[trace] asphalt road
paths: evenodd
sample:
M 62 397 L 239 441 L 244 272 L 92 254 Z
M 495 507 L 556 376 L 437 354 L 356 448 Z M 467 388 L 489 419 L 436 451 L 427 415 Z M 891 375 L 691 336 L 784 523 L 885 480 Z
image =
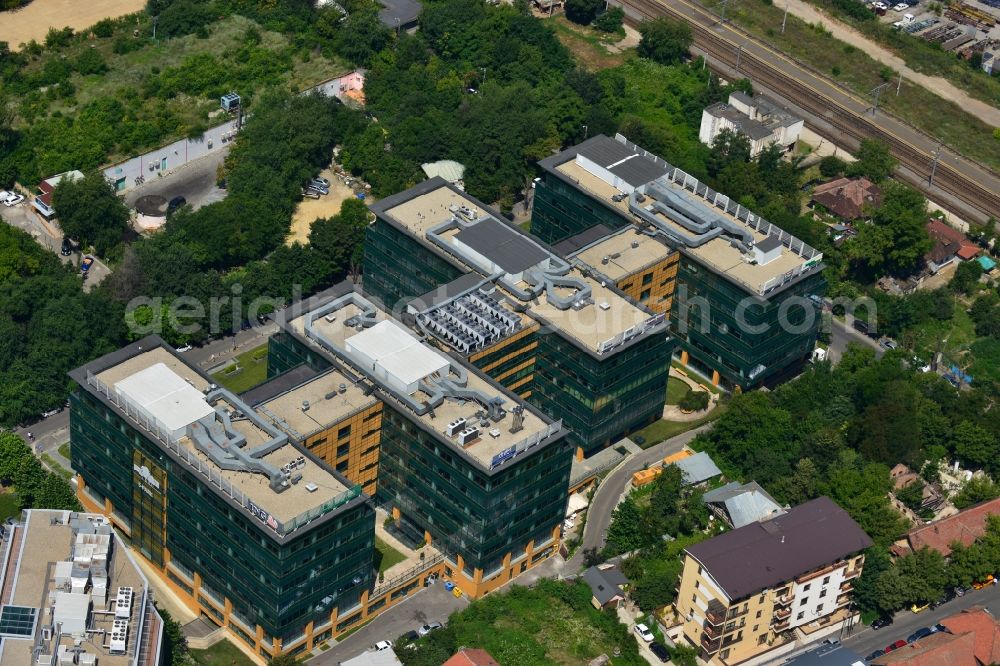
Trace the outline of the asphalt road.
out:
M 376 642 L 382 640 L 396 641 L 398 637 L 427 623 L 435 621 L 445 624 L 451 614 L 468 606 L 470 601 L 465 597 L 457 598 L 445 591 L 443 584 L 440 582 L 416 592 L 404 601 L 381 614 L 373 621 L 355 632 L 326 651 L 308 660 L 309 666 L 336 666 L 342 661 L 352 658 L 366 651 Z
M 991 586 L 982 590 L 973 590 L 944 604 L 933 610 L 929 609 L 916 614 L 908 610 L 902 611 L 895 615 L 893 624 L 876 631 L 867 626 L 842 639 L 843 644 L 864 657 L 900 639 L 904 640 L 915 631 L 923 627 L 932 627 L 944 618 L 974 606 L 984 606 L 996 617 L 1000 612 L 1000 589 L 996 586 Z
M 828 350 L 831 362 L 836 363 L 841 359 L 848 345 L 852 343 L 870 347 L 875 350 L 877 357 L 881 357 L 885 350 L 873 339 L 855 330 L 852 326 L 837 318 L 831 318 L 830 333 L 831 340 Z
M 157 195 L 165 197 L 168 201 L 174 197 L 181 196 L 195 209 L 222 199 L 226 196 L 226 191 L 216 187 L 217 169 L 223 162 L 229 151 L 228 144 L 226 147 L 180 167 L 164 176 L 150 176 L 145 183 L 129 191 L 125 198 L 126 205 L 132 208 L 139 197 L 147 195 Z
M 670 454 L 678 452 L 701 432 L 709 428 L 712 424 L 707 424 L 668 439 L 628 458 L 616 468 L 600 483 L 588 508 L 583 538 L 580 546 L 564 567 L 566 573 L 576 573 L 583 565 L 583 550 L 590 548 L 602 549 L 605 544 L 606 532 L 613 512 L 632 475 L 636 472 Z

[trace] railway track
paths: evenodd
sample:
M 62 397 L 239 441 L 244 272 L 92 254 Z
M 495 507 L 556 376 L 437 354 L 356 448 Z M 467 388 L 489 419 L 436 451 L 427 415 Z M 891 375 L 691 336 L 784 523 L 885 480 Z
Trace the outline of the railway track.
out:
M 931 187 L 929 178 L 938 141 L 892 117 L 883 117 L 879 123 L 873 122 L 867 102 L 840 88 L 809 68 L 772 49 L 754 37 L 728 24 L 721 24 L 719 17 L 702 7 L 679 0 L 617 0 L 631 17 L 651 18 L 666 16 L 683 19 L 691 26 L 694 44 L 716 61 L 749 78 L 757 84 L 774 92 L 854 141 L 869 138 L 885 142 L 901 165 L 914 175 L 908 180 L 942 205 L 949 207 L 938 195 L 943 192 L 962 202 L 968 210 L 953 210 L 961 217 L 967 218 L 972 211 L 978 212 L 983 220 L 990 216 L 1000 219 L 1000 176 L 985 167 L 942 149 Z M 882 125 L 889 124 L 909 132 L 913 140 L 909 140 Z M 929 148 L 920 148 L 912 141 L 918 141 Z M 843 137 L 827 137 L 838 142 Z

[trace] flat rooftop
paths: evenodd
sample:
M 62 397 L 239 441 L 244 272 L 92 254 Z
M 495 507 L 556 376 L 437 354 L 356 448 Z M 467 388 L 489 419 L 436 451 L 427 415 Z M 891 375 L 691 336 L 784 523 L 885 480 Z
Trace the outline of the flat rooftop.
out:
M 117 401 L 116 388 L 134 383 L 132 378 L 145 376 L 149 368 L 163 366 L 200 393 L 202 401 L 211 409 L 209 416 L 196 420 L 194 424 L 209 422 L 226 431 L 229 436 L 245 438 L 244 451 L 266 446 L 271 449 L 254 458 L 277 470 L 287 469 L 292 481 L 280 493 L 272 488 L 268 474 L 249 469 L 228 469 L 221 467 L 204 451 L 196 445 L 191 425 L 176 430 L 173 437 L 150 434 L 150 439 L 186 461 L 193 469 L 210 470 L 210 480 L 204 479 L 204 471 L 196 475 L 250 512 L 250 503 L 268 513 L 277 523 L 266 524 L 280 534 L 288 534 L 305 514 L 318 511 L 327 503 L 344 498 L 352 490 L 346 481 L 287 438 L 287 428 L 303 434 L 325 417 L 351 411 L 345 400 L 357 405 L 368 404 L 358 388 L 349 383 L 346 393 L 339 393 L 339 384 L 346 383 L 338 373 L 328 373 L 266 402 L 265 409 L 254 409 L 228 392 L 211 390 L 212 382 L 163 346 L 135 345 L 97 360 L 76 372 L 76 378 L 94 392 L 106 397 L 105 387 L 109 388 L 113 403 L 124 416 L 124 411 Z M 226 427 L 218 414 L 220 410 L 231 415 L 231 423 Z M 94 375 L 101 389 L 86 380 L 91 368 L 95 368 Z M 303 413 L 300 406 L 311 396 L 309 412 Z M 126 416 L 140 430 L 146 429 L 132 416 Z M 336 397 L 325 399 L 331 391 L 337 391 Z
M 592 353 L 601 355 L 612 349 L 606 342 L 629 333 L 645 333 L 644 324 L 655 316 L 632 302 L 608 285 L 602 285 L 600 277 L 576 268 L 565 274 L 590 290 L 591 297 L 577 302 L 573 308 L 563 309 L 543 290 L 536 298 L 526 297 L 525 292 L 532 286 L 525 276 L 532 271 L 554 271 L 567 263 L 533 237 L 512 226 L 483 204 L 439 179 L 432 179 L 415 187 L 374 204 L 372 208 L 380 216 L 395 223 L 420 241 L 448 255 L 453 263 L 467 270 L 489 276 L 499 271 L 506 274 L 495 283 L 505 297 L 524 306 L 528 315 L 540 320 Z M 559 286 L 553 293 L 564 298 L 572 298 L 574 289 Z
M 637 229 L 626 229 L 612 234 L 580 250 L 571 256 L 616 281 L 639 272 L 664 260 L 676 251 L 658 239 L 642 233 Z
M 635 224 L 641 221 L 630 209 L 628 195 L 634 191 L 643 192 L 653 181 L 709 215 L 720 218 L 734 224 L 752 236 L 755 245 L 765 247 L 776 239 L 782 244 L 780 256 L 765 263 L 749 263 L 740 249 L 732 246 L 727 237 L 718 236 L 697 247 L 689 246 L 665 237 L 666 241 L 681 252 L 759 296 L 764 296 L 793 282 L 799 275 L 820 269 L 822 255 L 798 239 L 728 199 L 725 195 L 710 190 L 696 179 L 636 146 L 604 136 L 598 136 L 552 157 L 541 161 L 541 165 L 605 205 L 617 210 L 622 216 Z M 692 233 L 665 214 L 655 213 L 656 217 L 666 228 L 688 234 Z
M 346 364 L 361 374 L 399 411 L 405 412 L 425 427 L 487 469 L 497 467 L 510 457 L 522 452 L 561 430 L 561 424 L 554 423 L 521 403 L 519 399 L 452 357 L 437 351 L 415 336 L 412 332 L 358 294 L 351 294 L 321 305 L 284 323 L 285 327 L 298 336 L 318 346 L 340 363 Z M 417 378 L 407 367 L 405 376 L 391 376 L 397 369 L 392 365 L 383 365 L 371 355 L 378 352 L 375 337 L 380 337 L 388 344 L 407 347 L 410 356 L 422 359 L 413 366 L 430 374 Z M 444 399 L 434 405 L 435 397 L 425 389 L 444 379 L 460 384 L 465 375 L 463 390 L 454 394 L 445 393 Z M 462 421 L 478 429 L 478 434 L 463 445 L 455 434 L 449 435 L 446 430 L 450 423 Z M 481 418 L 486 408 L 473 394 L 502 403 L 504 415 L 497 421 Z M 523 406 L 520 428 L 515 430 L 513 408 Z M 356 320 L 369 315 L 369 326 L 361 326 Z M 410 342 L 397 339 L 402 332 L 411 338 Z
M 280 421 L 274 421 L 278 428 L 287 432 L 297 440 L 303 440 L 311 435 L 372 406 L 378 402 L 377 398 L 365 394 L 362 386 L 334 368 L 317 377 L 257 406 L 258 411 L 268 417 L 275 416 Z M 308 409 L 303 409 L 304 403 L 308 403 Z
M 114 603 L 119 587 L 131 587 L 133 592 L 125 654 L 113 654 L 105 646 L 106 641 L 89 637 L 81 646 L 86 652 L 95 655 L 98 663 L 105 666 L 124 666 L 141 663 L 158 653 L 158 645 L 150 655 L 147 648 L 140 649 L 139 640 L 144 628 L 157 638 L 161 629 L 160 619 L 145 607 L 147 582 L 126 548 L 101 515 L 37 509 L 25 512 L 26 522 L 9 529 L 7 541 L 3 544 L 2 601 L 4 609 L 0 614 L 0 626 L 4 632 L 0 656 L 0 666 L 36 666 L 33 648 L 39 640 L 45 655 L 57 653 L 60 646 L 72 648 L 75 641 L 70 633 L 63 634 L 58 643 L 41 639 L 41 628 L 55 620 L 49 610 L 55 602 L 56 593 L 64 592 L 63 579 L 70 571 L 78 530 L 74 525 L 83 527 L 81 533 L 104 532 L 87 538 L 89 542 L 104 541 L 105 549 L 98 547 L 98 558 L 106 551 L 106 563 L 94 558 L 89 566 L 78 560 L 72 577 L 106 580 L 107 597 L 101 595 L 98 586 L 84 593 L 82 586 L 77 593 L 90 598 L 94 610 L 111 609 L 111 614 L 87 613 L 81 610 L 79 619 L 89 629 L 105 629 L 110 635 L 115 614 Z M 24 611 L 17 613 L 29 621 L 20 622 L 12 634 L 8 622 L 9 606 L 34 611 L 34 623 Z M 84 558 L 86 545 L 76 555 Z

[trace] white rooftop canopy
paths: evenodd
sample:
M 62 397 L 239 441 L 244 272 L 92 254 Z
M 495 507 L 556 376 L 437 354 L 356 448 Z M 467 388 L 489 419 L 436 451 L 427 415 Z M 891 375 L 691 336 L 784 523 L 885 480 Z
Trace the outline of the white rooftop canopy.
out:
M 214 413 L 213 408 L 207 403 L 203 394 L 163 363 L 157 363 L 116 383 L 115 388 L 117 394 L 147 417 L 155 421 L 164 429 L 172 434 L 176 434 L 190 424 Z
M 417 390 L 417 385 L 419 381 L 435 373 L 447 374 L 450 363 L 446 358 L 420 342 L 401 326 L 390 320 L 385 320 L 369 328 L 346 339 L 345 344 L 347 351 L 356 358 L 363 360 L 374 375 L 396 389 L 411 394 Z

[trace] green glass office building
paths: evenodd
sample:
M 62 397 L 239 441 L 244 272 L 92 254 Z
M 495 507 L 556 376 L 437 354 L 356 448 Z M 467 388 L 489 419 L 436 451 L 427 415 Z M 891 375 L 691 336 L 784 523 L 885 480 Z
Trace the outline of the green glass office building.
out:
M 539 163 L 545 173 L 535 188 L 531 231 L 549 243 L 556 243 L 601 225 L 611 229 L 633 226 L 643 233 L 662 238 L 665 252 L 676 249 L 681 255 L 673 304 L 670 313 L 671 333 L 679 341 L 681 361 L 728 387 L 751 388 L 783 379 L 805 363 L 814 347 L 821 317 L 817 306 L 826 290 L 821 253 L 680 170 L 623 138 L 598 136 Z

